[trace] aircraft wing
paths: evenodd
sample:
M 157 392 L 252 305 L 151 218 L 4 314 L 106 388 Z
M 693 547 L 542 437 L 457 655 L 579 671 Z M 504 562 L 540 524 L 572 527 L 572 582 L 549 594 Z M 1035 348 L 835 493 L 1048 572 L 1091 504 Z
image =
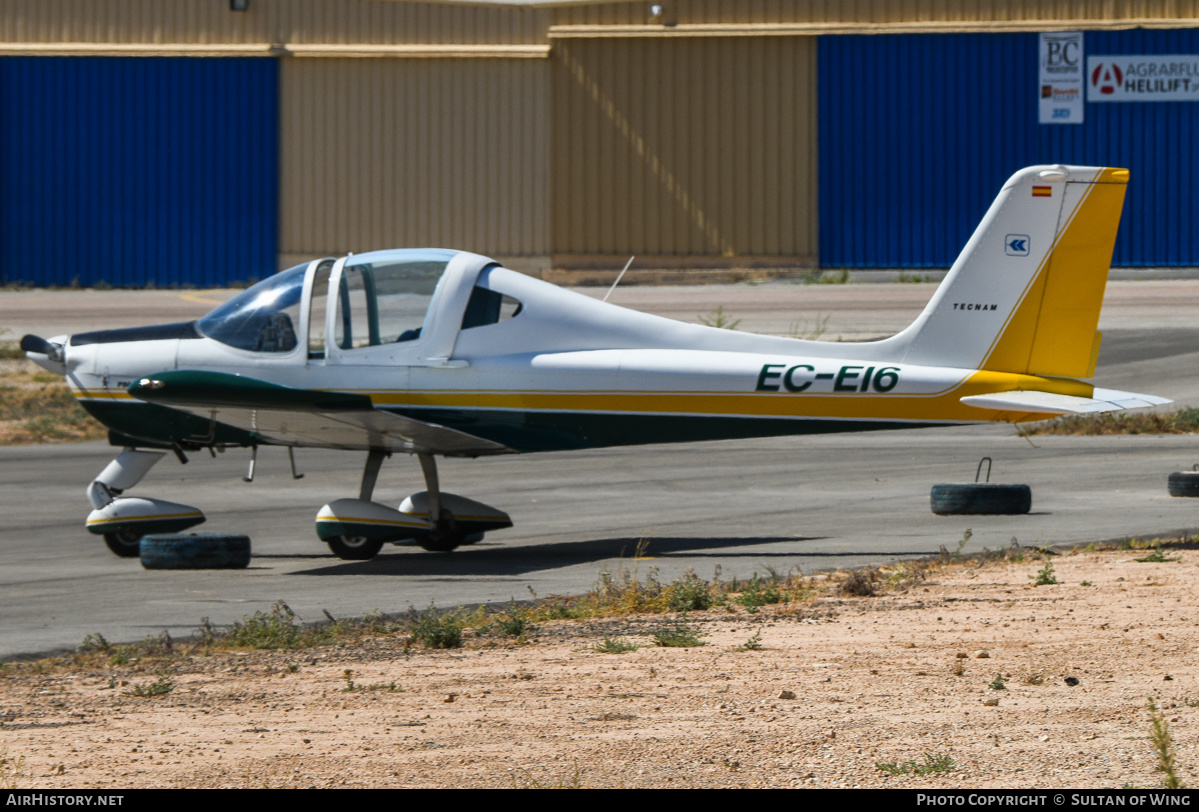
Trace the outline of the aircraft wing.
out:
M 961 402 L 967 405 L 982 408 L 1052 415 L 1061 414 L 1081 414 L 1107 412 L 1169 404 L 1171 400 L 1155 396 L 1095 387 L 1091 398 L 1062 395 L 1038 391 L 1018 390 L 986 395 L 969 396 L 961 398 Z
M 414 453 L 431 453 L 452 456 L 474 456 L 514 453 L 508 446 L 447 427 L 380 410 L 364 395 L 287 387 L 236 374 L 183 370 L 158 373 L 131 383 L 128 391 L 133 397 L 200 416 L 245 431 L 269 444 L 366 450 L 375 449 Z

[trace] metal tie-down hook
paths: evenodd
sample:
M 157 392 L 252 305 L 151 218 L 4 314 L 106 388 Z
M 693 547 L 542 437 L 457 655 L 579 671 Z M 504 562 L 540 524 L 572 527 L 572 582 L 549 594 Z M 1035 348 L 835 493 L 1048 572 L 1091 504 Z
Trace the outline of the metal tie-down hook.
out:
M 255 472 L 256 461 L 258 446 L 254 445 L 252 448 L 252 454 L 247 475 L 243 477 L 243 481 L 248 483 L 253 481 Z
M 975 483 L 978 483 L 984 461 L 987 465 L 987 469 L 986 482 L 989 483 L 989 478 L 991 473 L 992 459 L 988 456 L 984 456 L 980 461 L 976 470 L 976 474 Z

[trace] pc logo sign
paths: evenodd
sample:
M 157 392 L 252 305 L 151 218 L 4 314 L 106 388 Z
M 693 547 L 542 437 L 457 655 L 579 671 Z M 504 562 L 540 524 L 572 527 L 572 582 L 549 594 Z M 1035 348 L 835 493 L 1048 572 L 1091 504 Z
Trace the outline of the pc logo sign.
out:
M 1009 256 L 1028 256 L 1030 239 L 1028 235 L 1016 234 L 1009 234 L 1005 236 L 1005 253 Z

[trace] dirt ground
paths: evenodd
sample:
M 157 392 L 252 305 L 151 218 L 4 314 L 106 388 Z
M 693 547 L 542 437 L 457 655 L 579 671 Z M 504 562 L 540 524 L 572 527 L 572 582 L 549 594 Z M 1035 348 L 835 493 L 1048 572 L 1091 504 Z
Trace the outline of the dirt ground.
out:
M 1055 585 L 1033 585 L 1046 561 L 967 563 L 931 571 L 922 583 L 876 597 L 832 597 L 748 611 L 739 606 L 694 614 L 686 621 L 703 631 L 706 645 L 686 649 L 653 647 L 650 635 L 665 623 L 661 616 L 541 623 L 522 645 L 491 637 L 469 637 L 463 649 L 406 651 L 402 635 L 298 652 L 220 652 L 175 661 L 170 675 L 138 670 L 138 663 L 95 670 L 12 665 L 0 673 L 0 788 L 246 787 L 770 787 L 1105 788 L 1162 786 L 1147 706 L 1151 696 L 1165 714 L 1183 781 L 1199 782 L 1199 598 L 1199 549 L 1166 549 L 1166 562 L 1138 562 L 1148 550 L 1079 551 L 1051 558 Z M 595 651 L 606 635 L 642 645 L 618 655 Z M 937 766 L 925 774 L 894 775 L 878 764 L 899 770 Z M 170 692 L 143 697 L 160 679 Z

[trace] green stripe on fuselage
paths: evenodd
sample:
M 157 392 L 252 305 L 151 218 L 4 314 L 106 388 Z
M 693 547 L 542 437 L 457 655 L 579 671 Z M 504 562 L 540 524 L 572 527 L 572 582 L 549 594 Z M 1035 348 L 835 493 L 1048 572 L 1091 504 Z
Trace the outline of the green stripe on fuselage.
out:
M 670 443 L 927 427 L 940 424 L 858 420 L 765 418 L 732 416 L 695 416 L 500 410 L 474 410 L 400 407 L 386 410 L 411 418 L 441 425 L 502 444 L 521 452 L 549 451 L 661 443 Z
M 927 427 L 936 424 L 859 420 L 766 418 L 731 416 L 698 416 L 427 408 L 401 407 L 384 410 L 414 419 L 444 426 L 505 445 L 523 453 L 659 443 L 670 443 Z M 136 401 L 81 401 L 81 406 L 117 434 L 114 444 L 128 445 L 130 439 L 166 446 L 192 447 L 221 444 L 249 446 L 270 443 L 243 430 L 168 407 Z

